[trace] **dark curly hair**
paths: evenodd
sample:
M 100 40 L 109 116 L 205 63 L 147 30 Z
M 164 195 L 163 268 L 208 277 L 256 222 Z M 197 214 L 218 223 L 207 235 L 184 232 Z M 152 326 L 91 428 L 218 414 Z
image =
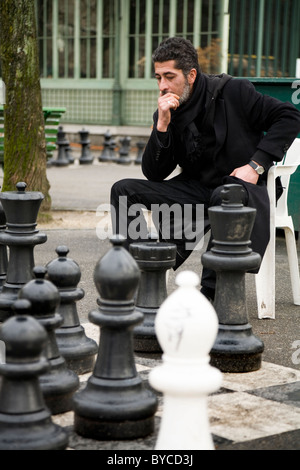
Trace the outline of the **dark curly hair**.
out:
M 184 75 L 188 74 L 193 67 L 200 73 L 200 68 L 198 60 L 198 55 L 196 50 L 193 45 L 190 41 L 180 37 L 172 37 L 164 40 L 158 47 L 154 52 L 152 56 L 153 63 L 158 62 L 163 62 L 171 60 L 175 60 L 175 67 L 180 70 L 182 70 Z

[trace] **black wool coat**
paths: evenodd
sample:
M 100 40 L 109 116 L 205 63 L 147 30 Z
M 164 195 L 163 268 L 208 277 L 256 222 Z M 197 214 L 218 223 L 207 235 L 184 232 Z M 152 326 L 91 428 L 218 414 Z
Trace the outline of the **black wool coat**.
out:
M 300 112 L 291 104 L 282 102 L 275 98 L 257 92 L 251 82 L 246 79 L 236 79 L 227 75 L 214 76 L 199 74 L 196 79 L 191 99 L 173 112 L 167 133 L 159 133 L 156 128 L 158 112 L 153 113 L 153 128 L 142 159 L 142 170 L 147 179 L 154 181 L 162 181 L 168 177 L 179 164 L 185 177 L 199 181 L 200 184 L 213 189 L 223 184 L 232 182 L 241 183 L 246 188 L 249 198 L 248 205 L 257 209 L 257 214 L 252 236 L 252 248 L 263 256 L 269 237 L 269 202 L 266 185 L 267 171 L 260 177 L 257 186 L 228 176 L 233 170 L 248 163 L 252 159 L 263 166 L 267 170 L 276 162 L 280 161 L 300 131 Z

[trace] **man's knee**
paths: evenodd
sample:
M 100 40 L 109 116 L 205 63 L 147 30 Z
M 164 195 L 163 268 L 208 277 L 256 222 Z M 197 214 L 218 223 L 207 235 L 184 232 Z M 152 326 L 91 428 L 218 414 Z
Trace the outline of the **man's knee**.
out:
M 132 179 L 123 179 L 114 183 L 111 188 L 111 195 L 114 196 L 127 195 L 132 187 L 134 180 Z
M 222 189 L 223 191 L 225 185 L 221 185 L 214 189 L 211 196 L 209 206 L 210 204 L 210 207 L 214 206 L 218 206 L 222 204 Z M 247 205 L 248 203 L 248 195 L 246 190 L 244 187 L 244 190 L 241 195 L 242 197 L 241 201 L 243 205 Z

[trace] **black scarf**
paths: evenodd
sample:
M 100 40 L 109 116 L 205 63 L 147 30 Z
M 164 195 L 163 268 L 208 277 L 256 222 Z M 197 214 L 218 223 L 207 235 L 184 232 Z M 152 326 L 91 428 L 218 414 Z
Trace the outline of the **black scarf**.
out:
M 214 133 L 213 125 L 215 102 L 217 97 L 226 82 L 233 77 L 225 74 L 217 75 L 208 75 L 199 73 L 194 83 L 192 95 L 187 102 L 183 104 L 176 110 L 172 112 L 172 118 L 171 122 L 180 136 L 182 142 L 186 149 L 186 159 L 193 162 L 202 156 L 205 151 L 206 145 L 204 141 L 208 139 L 212 142 L 214 141 L 214 135 L 209 136 L 208 133 Z
M 178 107 L 177 111 L 172 111 L 172 123 L 175 127 L 178 132 L 183 132 L 187 125 L 188 125 L 193 121 L 204 111 L 206 90 L 206 81 L 203 74 L 197 74 L 196 80 L 195 80 L 191 97 L 184 103 Z

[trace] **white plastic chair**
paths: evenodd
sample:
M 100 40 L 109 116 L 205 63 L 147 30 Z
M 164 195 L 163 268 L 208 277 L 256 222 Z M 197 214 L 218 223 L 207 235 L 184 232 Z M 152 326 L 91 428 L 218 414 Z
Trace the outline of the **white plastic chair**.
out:
M 275 297 L 276 293 L 275 276 L 276 233 L 276 228 L 280 228 L 284 229 L 290 273 L 293 298 L 294 305 L 300 305 L 300 284 L 298 258 L 292 217 L 288 213 L 288 209 L 287 202 L 290 177 L 296 170 L 300 162 L 300 138 L 296 138 L 287 152 L 283 161 L 271 167 L 268 173 L 267 187 L 270 200 L 270 240 L 261 264 L 259 272 L 255 276 L 258 312 L 258 319 L 268 318 L 275 319 Z M 280 175 L 284 190 L 276 205 L 275 180 Z

